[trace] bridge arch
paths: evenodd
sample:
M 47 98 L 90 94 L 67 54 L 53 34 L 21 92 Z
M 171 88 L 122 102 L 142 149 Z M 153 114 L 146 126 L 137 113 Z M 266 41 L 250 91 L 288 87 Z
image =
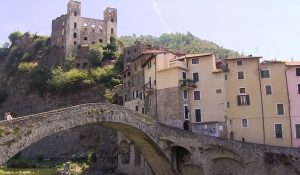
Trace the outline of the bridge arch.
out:
M 41 139 L 61 131 L 88 124 L 98 123 L 99 125 L 115 129 L 121 132 L 129 138 L 136 146 L 139 151 L 144 157 L 155 174 L 166 175 L 174 174 L 174 172 L 169 161 L 165 155 L 157 145 L 156 143 L 158 140 L 157 122 L 151 118 L 136 112 L 117 105 L 107 104 L 85 104 L 53 111 L 38 114 L 20 118 L 10 121 L 4 121 L 0 122 L 0 130 L 2 134 L 0 138 L 0 164 L 2 164 L 22 150 Z

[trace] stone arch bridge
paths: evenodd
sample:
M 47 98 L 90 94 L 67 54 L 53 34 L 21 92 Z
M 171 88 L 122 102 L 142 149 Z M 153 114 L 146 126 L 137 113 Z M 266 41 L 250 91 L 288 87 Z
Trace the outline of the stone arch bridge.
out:
M 246 143 L 219 138 L 189 132 L 162 124 L 151 118 L 136 112 L 117 105 L 107 104 L 85 104 L 53 111 L 22 117 L 10 121 L 4 121 L 0 122 L 0 164 L 4 163 L 20 151 L 41 139 L 55 133 L 75 127 L 94 123 L 106 127 L 112 128 L 123 133 L 132 141 L 148 163 L 154 174 L 159 175 L 190 174 L 197 174 L 201 175 L 218 174 L 222 175 L 231 174 L 257 175 L 268 174 L 276 175 L 277 174 L 300 174 L 300 153 L 299 149 L 268 146 L 257 144 Z

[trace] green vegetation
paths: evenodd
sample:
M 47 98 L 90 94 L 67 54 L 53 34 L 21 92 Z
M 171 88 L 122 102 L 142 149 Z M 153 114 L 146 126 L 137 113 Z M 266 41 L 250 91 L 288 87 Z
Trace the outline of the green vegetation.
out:
M 214 53 L 217 57 L 224 58 L 232 56 L 236 56 L 240 54 L 231 50 L 226 49 L 212 42 L 204 40 L 201 39 L 188 32 L 186 35 L 178 33 L 174 34 L 164 34 L 159 37 L 155 37 L 148 35 L 142 36 L 144 35 L 142 35 L 138 37 L 134 35 L 132 36 L 126 36 L 120 37 L 120 40 L 124 42 L 125 46 L 129 46 L 134 45 L 135 41 L 137 40 L 145 42 L 147 42 L 160 45 L 167 48 L 172 49 L 179 50 L 188 53 Z
M 23 34 L 23 33 L 19 31 L 18 31 L 11 33 L 8 37 L 8 38 L 13 45 L 17 40 L 19 38 L 24 35 Z
M 7 55 L 8 55 L 9 51 L 10 44 L 9 43 L 5 43 L 1 46 L 3 47 L 0 47 L 0 61 L 3 61 Z
M 37 65 L 37 63 L 33 62 L 23 62 L 18 65 L 18 69 L 23 72 L 30 72 L 34 70 Z
M 101 44 L 94 44 L 90 46 L 88 53 L 88 58 L 90 62 L 93 66 L 100 66 L 103 58 L 103 48 Z

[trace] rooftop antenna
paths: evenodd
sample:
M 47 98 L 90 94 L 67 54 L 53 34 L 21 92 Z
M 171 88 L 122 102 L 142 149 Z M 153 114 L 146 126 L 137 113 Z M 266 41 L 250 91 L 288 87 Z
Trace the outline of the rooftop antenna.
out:
M 291 57 L 291 62 L 293 62 L 293 57 Z

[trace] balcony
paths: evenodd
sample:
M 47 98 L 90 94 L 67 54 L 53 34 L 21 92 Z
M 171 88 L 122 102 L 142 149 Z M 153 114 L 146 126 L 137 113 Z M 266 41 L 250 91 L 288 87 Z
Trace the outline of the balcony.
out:
M 154 87 L 152 83 L 150 82 L 149 82 L 145 84 L 144 87 L 144 91 L 147 95 L 148 94 L 154 91 Z
M 195 81 L 190 79 L 182 79 L 184 80 L 179 80 L 179 83 L 181 87 L 186 88 L 196 88 L 197 86 Z

